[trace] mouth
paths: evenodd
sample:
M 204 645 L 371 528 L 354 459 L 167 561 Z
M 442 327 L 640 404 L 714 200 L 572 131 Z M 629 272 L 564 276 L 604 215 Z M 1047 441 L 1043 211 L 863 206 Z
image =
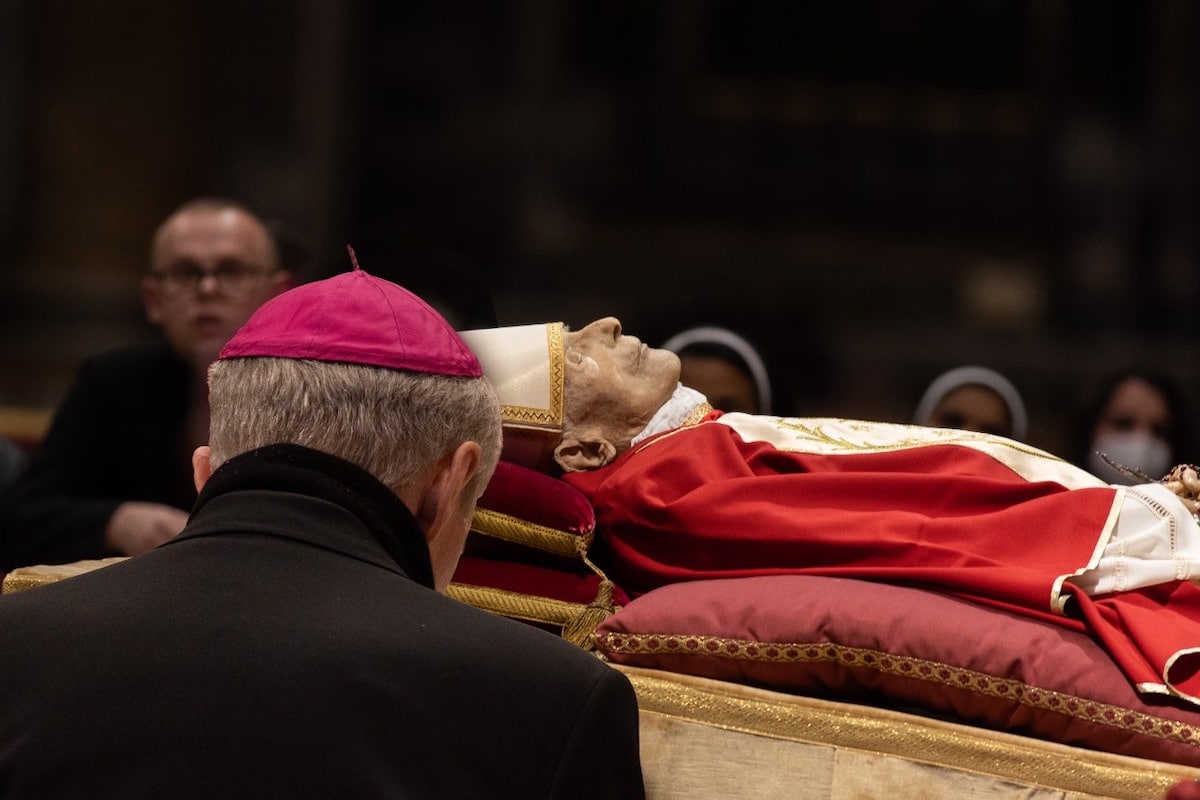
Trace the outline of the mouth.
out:
M 221 332 L 224 327 L 224 322 L 220 317 L 206 315 L 195 318 L 194 323 L 194 327 L 197 332 L 204 334 L 213 334 Z

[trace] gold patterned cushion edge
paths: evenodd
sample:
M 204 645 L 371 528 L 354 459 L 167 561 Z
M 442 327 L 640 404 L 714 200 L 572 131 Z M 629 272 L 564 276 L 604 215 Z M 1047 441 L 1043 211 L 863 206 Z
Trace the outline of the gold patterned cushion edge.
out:
M 534 548 L 557 555 L 568 557 L 579 557 L 586 554 L 593 537 L 592 533 L 576 534 L 540 525 L 503 513 L 477 507 L 470 527 L 473 531 L 517 544 Z
M 842 667 L 867 669 L 894 676 L 925 681 L 1079 719 L 1141 735 L 1200 748 L 1200 727 L 1097 701 L 931 660 L 892 654 L 884 651 L 820 642 L 767 643 L 729 638 L 686 634 L 635 634 L 603 632 L 596 634 L 597 649 L 608 654 L 683 655 L 778 663 L 834 663 Z

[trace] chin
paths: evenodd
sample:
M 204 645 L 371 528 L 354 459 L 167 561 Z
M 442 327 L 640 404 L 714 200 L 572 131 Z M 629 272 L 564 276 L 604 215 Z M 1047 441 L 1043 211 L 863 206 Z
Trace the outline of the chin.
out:
M 681 363 L 678 355 L 671 351 L 663 349 L 651 349 L 648 354 L 647 361 L 643 371 L 652 374 L 662 374 L 665 379 L 669 378 L 673 388 L 678 381 L 681 373 Z

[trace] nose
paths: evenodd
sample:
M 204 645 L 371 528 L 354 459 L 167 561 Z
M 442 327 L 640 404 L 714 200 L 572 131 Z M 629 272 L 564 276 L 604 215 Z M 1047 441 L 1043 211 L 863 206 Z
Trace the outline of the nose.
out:
M 605 317 L 593 323 L 593 325 L 597 326 L 606 336 L 611 337 L 614 342 L 622 336 L 622 327 L 620 321 L 614 317 Z
M 197 283 L 197 294 L 209 294 L 217 291 L 219 287 L 217 275 L 216 271 L 207 270 L 199 273 L 199 279 Z

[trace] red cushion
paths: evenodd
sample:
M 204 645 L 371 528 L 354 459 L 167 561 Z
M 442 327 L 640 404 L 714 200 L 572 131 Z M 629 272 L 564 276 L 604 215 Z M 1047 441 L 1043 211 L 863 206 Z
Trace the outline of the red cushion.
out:
M 581 574 L 529 564 L 474 558 L 465 555 L 460 561 L 453 577 L 455 583 L 493 588 L 522 594 L 587 605 L 596 599 L 601 578 L 593 573 Z M 628 596 L 618 587 L 614 587 L 612 602 L 619 606 L 629 602 Z
M 1172 786 L 1164 797 L 1164 800 L 1200 800 L 1200 783 L 1194 780 L 1187 780 L 1178 782 Z
M 594 511 L 589 501 L 579 490 L 552 476 L 511 462 L 500 461 L 478 504 L 479 508 L 511 516 L 541 526 L 578 535 L 590 535 L 595 527 Z
M 868 702 L 945 716 L 987 727 L 1110 752 L 1200 766 L 1200 712 L 1166 697 L 1158 703 L 1140 698 L 1121 671 L 1089 636 L 1060 626 L 924 590 L 821 576 L 769 576 L 738 579 L 697 581 L 666 586 L 636 598 L 597 628 L 597 649 L 614 662 L 751 684 L 777 690 Z
M 590 646 L 590 635 L 597 622 L 629 598 L 620 588 L 606 582 L 586 558 L 596 523 L 592 505 L 579 490 L 549 475 L 509 462 L 501 461 L 478 504 L 465 550 L 453 579 L 461 599 L 522 620 L 566 623 L 562 634 L 579 645 Z M 494 593 L 462 593 L 463 587 L 478 587 L 520 595 L 499 597 Z M 578 610 L 563 610 L 562 602 L 580 606 Z

